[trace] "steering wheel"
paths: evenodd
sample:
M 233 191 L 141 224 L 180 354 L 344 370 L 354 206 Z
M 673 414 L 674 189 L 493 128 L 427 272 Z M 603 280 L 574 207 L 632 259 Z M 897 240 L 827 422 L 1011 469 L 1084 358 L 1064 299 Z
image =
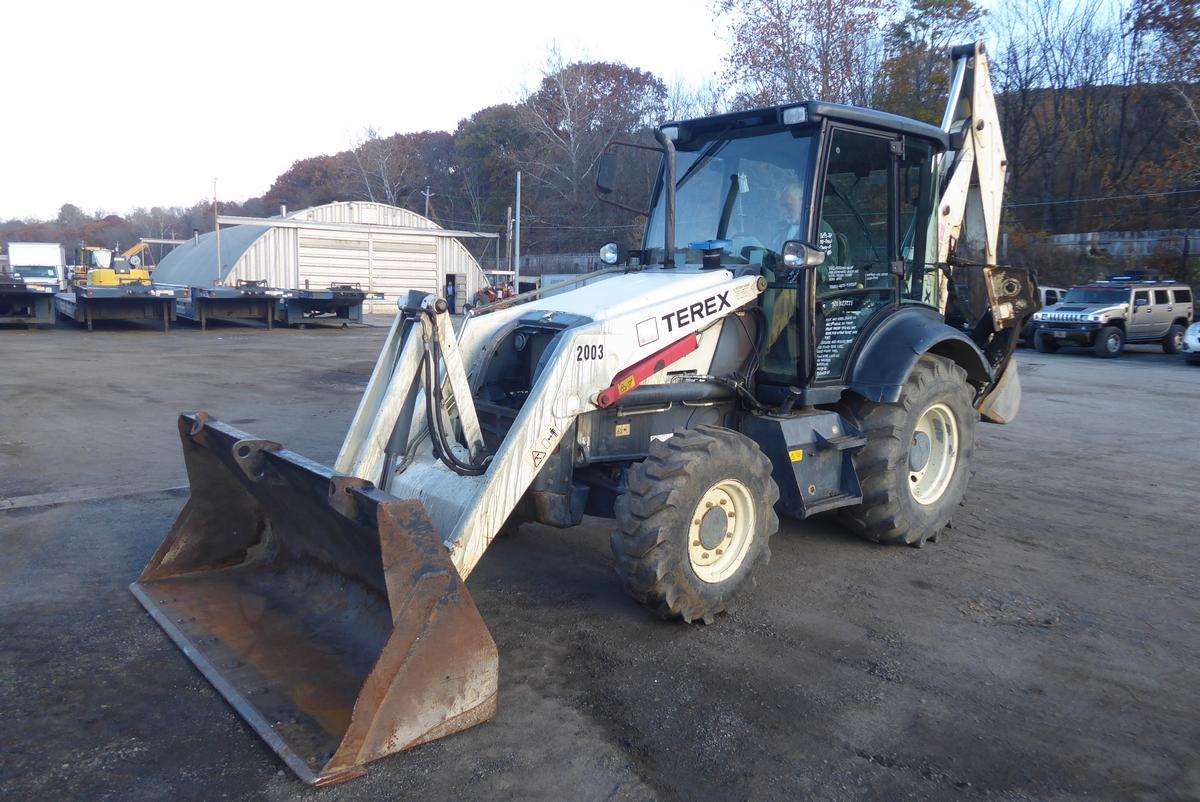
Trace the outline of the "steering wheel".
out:
M 765 251 L 771 250 L 756 235 L 749 234 L 743 230 L 727 235 L 731 242 L 730 253 L 744 259 L 749 260 L 745 253 L 746 249 L 752 249 L 756 248 Z

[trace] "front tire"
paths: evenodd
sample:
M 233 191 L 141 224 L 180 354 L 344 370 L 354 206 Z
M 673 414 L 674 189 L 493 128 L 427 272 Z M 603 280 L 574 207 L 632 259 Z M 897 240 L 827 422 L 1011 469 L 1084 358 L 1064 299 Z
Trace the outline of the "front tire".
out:
M 868 440 L 854 461 L 863 491 L 863 503 L 840 512 L 842 523 L 863 538 L 882 544 L 921 546 L 928 540 L 935 540 L 962 501 L 971 473 L 977 412 L 972 405 L 973 394 L 963 368 L 946 358 L 927 354 L 922 356 L 908 377 L 897 404 L 880 404 L 857 398 L 850 402 L 846 411 L 858 421 Z
M 1168 331 L 1163 340 L 1162 346 L 1165 353 L 1171 355 L 1181 354 L 1184 337 L 1186 330 L 1184 326 L 1177 324 L 1173 324 Z
M 1097 334 L 1093 345 L 1094 353 L 1100 358 L 1116 358 L 1122 353 L 1125 343 L 1125 334 L 1120 328 L 1113 326 L 1103 326 Z
M 1035 330 L 1033 338 L 1035 350 L 1040 353 L 1056 353 L 1059 348 L 1058 344 L 1055 340 L 1045 337 L 1039 332 Z
M 1023 329 L 1019 342 L 1020 347 L 1031 348 L 1035 347 L 1035 339 L 1037 336 L 1037 325 L 1030 321 Z
M 627 470 L 628 489 L 618 497 L 615 507 L 617 526 L 610 537 L 617 572 L 633 597 L 663 618 L 681 618 L 685 621 L 711 623 L 716 615 L 729 609 L 735 597 L 754 586 L 753 570 L 769 561 L 768 539 L 779 529 L 774 507 L 780 493 L 771 476 L 771 462 L 752 440 L 734 431 L 709 424 L 693 429 L 677 429 L 671 437 L 651 443 L 649 457 Z

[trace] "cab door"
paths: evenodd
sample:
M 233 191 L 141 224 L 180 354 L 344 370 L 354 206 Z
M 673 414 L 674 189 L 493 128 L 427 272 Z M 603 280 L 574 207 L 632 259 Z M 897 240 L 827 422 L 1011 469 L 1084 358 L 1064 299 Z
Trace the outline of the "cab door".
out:
M 1147 339 L 1153 336 L 1152 308 L 1149 290 L 1136 290 L 1133 294 L 1133 301 L 1128 326 L 1128 334 L 1130 339 Z
M 825 252 L 826 260 L 815 272 L 815 301 L 817 321 L 812 380 L 817 383 L 835 383 L 843 381 L 859 335 L 898 301 L 897 206 L 897 162 L 904 150 L 901 137 L 839 127 L 830 130 L 825 151 L 825 163 L 814 221 L 815 241 Z
M 1152 312 L 1149 319 L 1152 325 L 1150 336 L 1164 336 L 1169 328 L 1174 317 L 1174 306 L 1168 289 L 1156 289 L 1151 291 L 1151 307 Z

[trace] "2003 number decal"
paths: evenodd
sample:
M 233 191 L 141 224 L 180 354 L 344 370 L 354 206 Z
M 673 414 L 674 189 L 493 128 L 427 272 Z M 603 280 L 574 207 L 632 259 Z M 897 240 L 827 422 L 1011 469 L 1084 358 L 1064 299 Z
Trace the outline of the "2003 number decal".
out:
M 577 345 L 576 361 L 600 360 L 604 358 L 604 344 L 595 344 L 593 345 Z

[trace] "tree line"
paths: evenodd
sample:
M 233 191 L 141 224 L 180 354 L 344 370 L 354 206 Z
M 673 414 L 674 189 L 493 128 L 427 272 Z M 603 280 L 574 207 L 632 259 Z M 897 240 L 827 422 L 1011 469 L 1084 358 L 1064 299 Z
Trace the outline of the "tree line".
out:
M 385 134 L 368 127 L 350 149 L 298 160 L 259 197 L 220 204 L 221 213 L 263 216 L 338 200 L 375 200 L 425 213 L 446 227 L 505 232 L 518 170 L 522 175 L 522 247 L 528 253 L 585 252 L 612 238 L 634 244 L 641 236 L 641 218 L 597 202 L 592 189 L 598 154 L 613 136 L 651 140 L 650 131 L 660 122 L 803 99 L 853 103 L 937 123 L 942 116 L 949 80 L 948 48 L 981 37 L 987 38 L 1008 160 L 1004 230 L 1009 234 L 1009 260 L 1037 266 L 1051 280 L 1067 282 L 1101 273 L 1109 266 L 1101 253 L 1068 259 L 1046 247 L 1045 236 L 1056 233 L 1198 227 L 1200 207 L 1200 0 L 1136 0 L 1128 6 L 1102 0 L 1008 0 L 990 13 L 972 0 L 712 0 L 712 20 L 730 43 L 723 73 L 700 86 L 670 86 L 650 72 L 614 62 L 574 60 L 555 50 L 548 54 L 539 84 L 515 102 L 492 105 L 463 119 L 454 130 Z M 0 238 L 127 246 L 141 237 L 185 237 L 213 226 L 211 201 L 204 199 L 189 208 L 141 208 L 123 215 L 90 213 L 65 203 L 55 220 L 0 222 Z M 631 197 L 648 193 L 655 161 L 624 165 Z M 1189 278 L 1187 261 L 1166 252 L 1152 266 Z M 470 242 L 488 262 L 498 256 L 495 243 Z

